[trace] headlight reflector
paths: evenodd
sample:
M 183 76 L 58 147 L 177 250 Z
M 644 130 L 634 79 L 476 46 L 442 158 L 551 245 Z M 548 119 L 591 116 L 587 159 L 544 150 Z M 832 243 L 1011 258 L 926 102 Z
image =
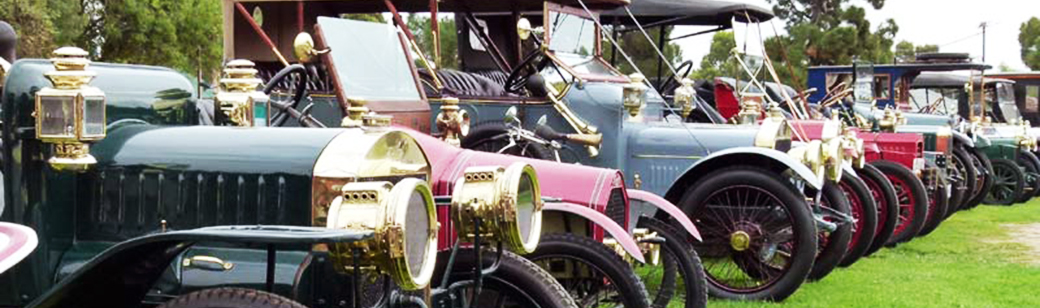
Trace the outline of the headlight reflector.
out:
M 452 216 L 461 240 L 473 241 L 476 220 L 480 218 L 479 233 L 488 239 L 502 242 L 508 249 L 521 254 L 534 252 L 540 238 L 542 215 L 542 204 L 538 180 L 533 167 L 524 163 L 514 163 L 507 168 L 499 167 L 470 167 L 464 172 L 464 176 L 456 182 L 452 199 Z
M 823 145 L 821 141 L 817 140 L 814 140 L 807 144 L 790 150 L 787 153 L 792 157 L 798 160 L 808 167 L 817 177 L 822 178 L 825 176 L 825 168 L 824 161 L 825 161 Z

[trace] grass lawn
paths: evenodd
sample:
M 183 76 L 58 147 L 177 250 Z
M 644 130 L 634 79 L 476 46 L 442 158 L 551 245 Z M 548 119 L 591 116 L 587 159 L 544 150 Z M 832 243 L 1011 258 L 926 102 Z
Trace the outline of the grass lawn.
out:
M 822 281 L 803 285 L 799 291 L 782 303 L 738 302 L 715 300 L 709 302 L 709 307 L 910 307 L 1040 307 L 1040 256 L 1011 235 L 1013 231 L 1009 224 L 1029 224 L 1040 223 L 1040 199 L 1026 204 L 1009 207 L 981 206 L 973 210 L 959 212 L 945 222 L 934 232 L 926 237 L 917 239 L 893 249 L 883 249 L 870 257 L 862 259 L 850 267 L 836 270 Z M 669 306 L 682 307 L 677 302 Z

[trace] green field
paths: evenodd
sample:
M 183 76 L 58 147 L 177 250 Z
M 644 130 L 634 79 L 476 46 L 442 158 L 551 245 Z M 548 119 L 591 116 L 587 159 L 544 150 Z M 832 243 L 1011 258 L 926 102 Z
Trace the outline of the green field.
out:
M 939 229 L 927 237 L 919 238 L 895 248 L 885 249 L 845 269 L 839 269 L 821 281 L 803 285 L 799 291 L 783 303 L 734 302 L 715 300 L 710 302 L 709 307 L 959 307 L 1040 307 L 1040 253 L 1026 245 L 1026 241 L 1040 242 L 1040 238 L 1034 235 L 1031 239 L 1014 235 L 1024 229 L 1022 225 L 1033 224 L 1035 232 L 1040 232 L 1040 201 L 1034 201 L 1027 204 L 1010 207 L 981 206 L 973 210 L 959 212 L 941 225 Z

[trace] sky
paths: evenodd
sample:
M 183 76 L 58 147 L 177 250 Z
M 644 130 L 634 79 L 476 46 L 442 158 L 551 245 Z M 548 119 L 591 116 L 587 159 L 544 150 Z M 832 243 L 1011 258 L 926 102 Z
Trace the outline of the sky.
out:
M 906 40 L 918 45 L 929 44 L 939 45 L 942 52 L 967 52 L 978 61 L 982 61 L 983 43 L 980 24 L 984 22 L 988 24 L 986 32 L 986 55 L 985 62 L 996 68 L 1003 63 L 1015 70 L 1029 70 L 1020 59 L 1020 45 L 1017 40 L 1020 25 L 1031 17 L 1040 17 L 1040 0 L 887 0 L 882 10 L 875 10 L 864 1 L 853 0 L 854 4 L 867 8 L 867 16 L 874 29 L 886 19 L 894 19 L 899 28 L 895 42 Z M 692 60 L 699 65 L 701 59 L 708 51 L 712 36 L 708 34 L 678 41 L 683 50 L 684 60 Z M 773 36 L 773 26 L 783 34 L 784 21 L 772 19 L 773 25 L 763 24 L 761 28 L 766 36 Z M 699 31 L 708 28 L 698 27 L 680 27 L 673 36 Z M 730 0 L 737 2 L 756 4 L 767 8 L 772 7 L 764 0 Z

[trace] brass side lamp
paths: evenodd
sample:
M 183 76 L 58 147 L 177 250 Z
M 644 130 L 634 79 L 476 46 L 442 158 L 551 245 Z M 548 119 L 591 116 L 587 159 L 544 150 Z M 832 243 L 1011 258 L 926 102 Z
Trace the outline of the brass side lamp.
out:
M 462 138 L 468 134 L 470 126 L 470 118 L 466 111 L 459 108 L 459 99 L 452 97 L 445 97 L 436 120 L 436 126 L 439 132 L 443 134 L 441 137 L 444 141 L 454 146 L 459 146 Z
M 645 84 L 644 85 L 645 78 L 642 74 L 634 73 L 629 76 L 630 82 L 623 87 L 623 105 L 630 117 L 629 119 L 633 121 L 641 121 L 640 114 L 646 103 L 646 94 L 648 90 Z
M 681 81 L 681 86 L 674 91 L 674 102 L 681 110 L 681 114 L 684 119 L 688 117 L 689 115 L 695 108 L 694 104 L 693 104 L 696 91 L 693 87 L 693 81 L 688 78 L 683 78 Z
M 504 244 L 505 248 L 520 254 L 526 254 L 534 251 L 539 241 L 541 230 L 543 204 L 541 198 L 538 180 L 533 167 L 524 163 L 514 163 L 507 168 L 499 167 L 471 167 L 466 169 L 463 177 L 456 182 L 451 204 L 452 215 L 460 240 L 472 242 L 479 236 L 481 240 L 496 241 Z
M 253 62 L 239 59 L 228 62 L 223 70 L 223 76 L 220 80 L 221 90 L 216 96 L 215 102 L 215 124 L 222 125 L 247 127 L 268 125 L 270 117 L 269 96 L 258 90 L 262 82 L 257 76 L 257 71 Z
M 91 62 L 87 57 L 88 53 L 82 49 L 74 47 L 63 47 L 56 50 L 50 60 L 56 69 L 43 75 L 54 85 L 38 90 L 35 95 L 35 125 L 37 139 L 53 145 L 53 155 L 47 162 L 56 170 L 84 171 L 97 162 L 95 158 L 89 154 L 89 144 L 102 139 L 106 136 L 105 94 L 99 89 L 88 85 L 95 76 L 95 72 L 86 70 Z

